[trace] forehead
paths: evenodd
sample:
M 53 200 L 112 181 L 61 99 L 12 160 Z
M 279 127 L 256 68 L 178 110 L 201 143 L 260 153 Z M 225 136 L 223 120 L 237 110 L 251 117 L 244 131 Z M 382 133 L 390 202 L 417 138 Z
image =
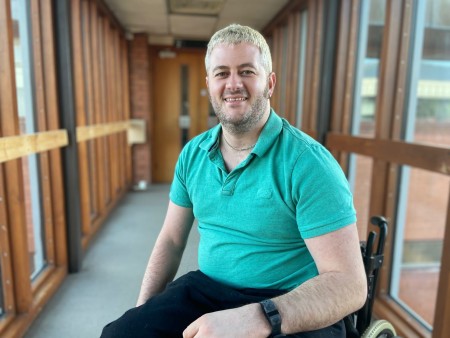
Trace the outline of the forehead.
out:
M 231 67 L 236 66 L 240 64 L 247 64 L 249 63 L 255 65 L 255 67 L 259 66 L 261 62 L 261 54 L 258 47 L 252 44 L 246 43 L 241 43 L 236 45 L 220 44 L 215 47 L 212 51 L 210 57 L 210 63 L 211 69 L 220 66 L 224 66 Z

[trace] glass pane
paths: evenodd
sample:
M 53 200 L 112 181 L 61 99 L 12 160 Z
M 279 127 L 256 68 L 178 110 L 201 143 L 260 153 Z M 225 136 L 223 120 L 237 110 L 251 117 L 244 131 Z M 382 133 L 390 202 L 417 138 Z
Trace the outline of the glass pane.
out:
M 32 85 L 33 81 L 32 72 L 33 72 L 30 47 L 31 47 L 30 22 L 28 19 L 28 12 L 29 6 L 26 0 L 12 0 L 11 4 L 14 32 L 14 54 L 18 109 L 20 128 L 22 134 L 36 133 L 35 121 L 33 89 Z M 41 270 L 45 267 L 46 263 L 44 239 L 44 225 L 42 221 L 41 208 L 40 202 L 41 198 L 40 189 L 39 158 L 37 154 L 22 158 L 22 166 L 24 182 L 24 191 L 26 210 L 26 218 L 28 242 L 28 246 L 32 279 L 38 275 Z
M 307 32 L 307 27 L 308 13 L 306 10 L 301 12 L 300 19 L 300 32 L 299 53 L 298 82 L 298 90 L 296 110 L 296 125 L 300 130 L 302 121 L 303 111 L 303 104 L 304 84 L 305 68 L 306 54 Z
M 24 194 L 26 210 L 26 217 L 28 244 L 31 274 L 31 279 L 35 278 L 46 265 L 45 240 L 45 231 L 41 215 L 41 198 L 39 176 L 40 178 L 39 170 L 38 155 L 30 155 L 30 156 L 22 158 L 22 165 L 24 184 Z
M 361 13 L 359 39 L 358 46 L 359 46 L 357 63 L 356 68 L 356 76 L 352 128 L 352 134 L 370 137 L 374 137 L 377 88 L 378 84 L 380 57 L 384 27 L 386 3 L 384 0 L 361 1 Z
M 279 109 L 277 112 L 279 115 L 284 117 L 286 113 L 286 107 L 287 77 L 287 62 L 288 52 L 287 54 L 288 46 L 288 27 L 284 25 L 281 29 L 282 36 L 281 45 L 281 50 L 282 50 L 280 62 L 281 68 L 281 74 L 279 74 L 280 78 L 277 82 L 280 86 Z
M 433 322 L 441 260 L 449 193 L 450 176 L 404 166 L 401 170 L 401 179 L 398 210 L 396 225 L 394 260 L 391 285 L 391 295 L 395 299 L 414 315 L 427 327 L 431 329 Z
M 416 22 L 414 35 L 411 69 L 410 94 L 407 102 L 408 112 L 405 136 L 406 141 L 425 143 L 446 147 L 450 146 L 450 14 L 450 0 L 418 1 Z
M 367 229 L 370 217 L 369 213 L 372 170 L 373 159 L 369 157 L 360 155 L 350 154 L 348 177 L 350 185 L 353 195 L 355 208 L 357 213 L 357 223 L 359 236 L 360 240 L 366 240 L 367 236 Z

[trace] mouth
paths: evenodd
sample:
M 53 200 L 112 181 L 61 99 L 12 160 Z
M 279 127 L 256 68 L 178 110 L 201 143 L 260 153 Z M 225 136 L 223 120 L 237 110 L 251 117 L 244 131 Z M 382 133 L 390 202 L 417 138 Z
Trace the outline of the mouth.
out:
M 225 100 L 223 101 L 230 103 L 241 102 L 243 102 L 249 99 L 246 97 L 228 97 L 223 99 Z

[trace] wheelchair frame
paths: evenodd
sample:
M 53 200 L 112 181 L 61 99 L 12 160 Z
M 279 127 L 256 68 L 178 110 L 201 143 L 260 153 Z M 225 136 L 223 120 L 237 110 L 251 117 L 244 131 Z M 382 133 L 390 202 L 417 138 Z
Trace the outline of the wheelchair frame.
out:
M 372 224 L 378 226 L 379 235 L 375 251 L 375 243 L 377 235 L 376 231 L 371 231 L 366 242 L 361 242 L 361 252 L 366 274 L 368 290 L 368 293 L 366 301 L 362 308 L 344 319 L 348 338 L 354 338 L 397 337 L 395 330 L 391 324 L 385 320 L 379 320 L 372 322 L 372 312 L 379 270 L 383 264 L 384 256 L 384 245 L 387 234 L 388 226 L 386 219 L 381 216 L 373 216 L 370 220 Z

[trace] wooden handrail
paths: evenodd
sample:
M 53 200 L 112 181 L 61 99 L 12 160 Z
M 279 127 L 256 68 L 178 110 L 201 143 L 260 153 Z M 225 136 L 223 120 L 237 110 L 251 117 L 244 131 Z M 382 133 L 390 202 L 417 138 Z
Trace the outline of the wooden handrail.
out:
M 8 161 L 33 154 L 58 148 L 68 145 L 68 135 L 67 130 L 61 130 L 49 131 L 32 134 L 21 135 L 5 137 L 0 138 L 0 163 Z
M 63 147 L 69 144 L 68 132 L 64 129 L 13 136 L 0 137 L 0 163 L 37 153 Z M 94 139 L 99 137 L 111 135 L 120 132 L 130 131 L 136 129 L 136 127 L 131 120 L 85 126 L 76 127 L 76 139 L 78 143 Z M 131 141 L 130 144 L 134 143 L 139 141 Z
M 327 136 L 326 146 L 331 150 L 341 151 L 358 154 L 371 157 L 388 162 L 392 162 L 402 165 L 407 165 L 447 175 L 450 175 L 450 149 L 437 146 L 414 143 L 403 142 L 405 141 L 376 139 L 346 135 L 330 132 Z
M 82 142 L 96 138 L 113 134 L 118 132 L 127 131 L 130 127 L 130 121 L 119 121 L 121 122 L 116 122 L 93 125 L 85 126 L 80 126 L 76 128 L 76 138 L 78 143 Z

